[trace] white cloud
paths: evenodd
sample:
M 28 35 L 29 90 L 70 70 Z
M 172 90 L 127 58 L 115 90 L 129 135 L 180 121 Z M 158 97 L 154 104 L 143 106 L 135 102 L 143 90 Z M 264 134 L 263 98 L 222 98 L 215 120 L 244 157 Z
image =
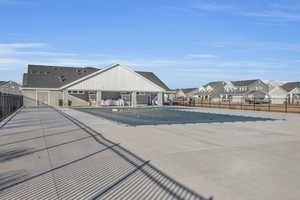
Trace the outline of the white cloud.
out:
M 0 42 L 0 48 L 12 48 L 16 49 L 23 48 L 38 48 L 48 46 L 46 43 L 6 43 L 8 44 L 3 43 L 1 44 Z
M 68 53 L 56 52 L 52 52 L 36 51 L 27 51 L 25 52 L 14 52 L 18 55 L 29 55 L 44 56 L 58 56 L 56 57 L 65 56 L 76 56 L 79 54 L 72 53 Z
M 285 12 L 281 11 L 267 11 L 263 12 L 248 12 L 240 13 L 245 16 L 256 17 L 260 17 L 272 19 L 276 20 L 291 21 L 299 21 L 300 19 L 300 14 L 296 13 Z
M 0 55 L 11 55 L 9 56 L 15 55 L 13 56 L 20 55 L 40 56 L 54 56 L 61 57 L 76 56 L 79 54 L 72 53 L 58 52 L 38 51 L 28 51 L 30 48 L 30 50 L 35 49 L 39 49 L 48 47 L 48 44 L 44 43 L 12 43 L 8 44 L 0 44 Z M 18 50 L 22 49 L 22 51 L 20 51 Z
M 235 8 L 231 5 L 222 4 L 216 3 L 200 3 L 192 7 L 194 8 L 201 9 L 201 10 L 214 11 L 226 10 L 230 9 L 230 10 Z
M 14 53 L 16 53 L 18 49 L 24 49 L 41 48 L 49 46 L 45 43 L 12 43 L 6 44 L 0 43 L 0 55 L 16 54 Z
M 32 4 L 34 3 L 28 0 L 24 1 L 26 0 L 0 0 L 0 4 L 5 5 L 25 5 Z
M 228 48 L 235 49 L 235 51 L 239 51 L 240 50 L 244 51 L 253 50 L 267 50 L 274 51 L 274 50 L 289 51 L 299 52 L 300 48 L 299 44 L 295 43 L 272 42 L 262 41 L 263 42 L 257 41 L 250 41 L 236 40 L 238 41 L 218 42 L 212 44 L 213 47 L 222 48 Z
M 103 54 L 99 53 L 101 54 L 95 54 L 95 56 L 100 57 L 112 57 L 114 55 L 107 54 Z
M 11 58 L 0 58 L 0 65 L 4 65 L 15 64 L 23 64 L 27 62 L 26 60 Z
M 187 56 L 190 56 L 188 57 L 197 58 L 217 58 L 217 56 L 209 54 L 191 54 Z
M 300 10 L 300 5 L 298 4 L 299 5 L 295 4 L 294 5 L 280 4 L 271 4 L 271 7 L 283 10 L 287 10 L 294 11 Z
M 188 10 L 192 13 L 194 10 L 198 10 L 214 12 L 218 12 L 223 11 L 229 14 L 232 14 L 240 16 L 249 17 L 254 17 L 266 20 L 267 19 L 270 21 L 279 21 L 283 22 L 290 21 L 290 22 L 295 21 L 300 21 L 300 16 L 299 12 L 300 8 L 300 4 L 295 4 L 297 5 L 285 3 L 287 4 L 270 4 L 266 5 L 262 3 L 260 6 L 262 8 L 258 8 L 254 6 L 252 7 L 246 7 L 229 4 L 222 4 L 214 2 L 209 3 L 203 2 L 185 8 L 184 7 L 184 11 Z M 266 23 L 265 20 L 264 23 Z

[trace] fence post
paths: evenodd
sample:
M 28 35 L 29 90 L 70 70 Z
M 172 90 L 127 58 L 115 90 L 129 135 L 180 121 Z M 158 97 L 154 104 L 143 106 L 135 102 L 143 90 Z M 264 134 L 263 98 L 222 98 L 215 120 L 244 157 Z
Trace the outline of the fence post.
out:
M 268 110 L 270 113 L 271 109 L 271 103 L 272 99 L 270 97 L 269 99 Z
M 254 111 L 256 111 L 255 102 L 255 97 L 253 97 L 253 99 Z
M 7 117 L 18 109 L 22 106 L 23 106 L 23 96 L 19 95 L 3 93 L 0 92 L 0 121 L 1 121 Z

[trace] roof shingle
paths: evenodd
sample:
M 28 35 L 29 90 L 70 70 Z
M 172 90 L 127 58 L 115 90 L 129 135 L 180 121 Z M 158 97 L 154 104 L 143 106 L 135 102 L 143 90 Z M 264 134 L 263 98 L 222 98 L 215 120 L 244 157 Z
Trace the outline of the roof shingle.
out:
M 0 86 L 5 84 L 9 82 L 7 81 L 0 81 Z
M 69 67 L 56 66 L 38 65 L 28 65 L 28 72 L 23 75 L 23 87 L 42 88 L 58 88 L 73 82 L 88 75 L 101 69 L 90 67 L 81 68 Z M 170 90 L 153 72 L 147 72 L 137 71 L 135 72 L 166 90 Z
M 232 84 L 235 86 L 248 86 L 257 81 L 259 81 L 259 79 L 254 79 L 256 80 L 246 80 L 236 81 L 232 81 Z
M 282 88 L 289 92 L 296 88 L 300 88 L 300 82 L 289 82 L 281 86 Z

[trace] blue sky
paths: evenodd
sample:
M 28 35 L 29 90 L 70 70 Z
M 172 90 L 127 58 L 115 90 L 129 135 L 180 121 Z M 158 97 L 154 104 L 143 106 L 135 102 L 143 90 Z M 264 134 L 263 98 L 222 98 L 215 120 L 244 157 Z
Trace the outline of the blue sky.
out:
M 0 80 L 9 80 L 22 81 L 22 74 L 27 70 L 27 64 L 41 64 L 71 66 L 95 66 L 100 68 L 112 63 L 119 63 L 124 64 L 136 70 L 153 71 L 172 88 L 187 87 L 196 87 L 209 81 L 220 80 L 234 80 L 259 78 L 265 80 L 300 80 L 300 1 L 294 0 L 174 0 L 72 0 L 65 1 L 56 0 L 0 0 Z

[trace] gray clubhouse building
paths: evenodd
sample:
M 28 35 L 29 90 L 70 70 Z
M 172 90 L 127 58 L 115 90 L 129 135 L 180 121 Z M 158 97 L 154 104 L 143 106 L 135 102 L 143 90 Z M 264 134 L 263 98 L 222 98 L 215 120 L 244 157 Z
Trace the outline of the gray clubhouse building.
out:
M 34 106 L 46 104 L 53 106 L 125 106 L 148 105 L 163 105 L 164 101 L 164 95 L 170 90 L 154 73 L 150 72 L 135 71 L 125 66 L 118 64 L 113 64 L 102 69 L 99 69 L 91 67 L 81 68 L 54 66 L 38 65 L 28 65 L 28 71 L 23 76 L 23 83 L 22 92 L 24 96 L 24 106 Z

